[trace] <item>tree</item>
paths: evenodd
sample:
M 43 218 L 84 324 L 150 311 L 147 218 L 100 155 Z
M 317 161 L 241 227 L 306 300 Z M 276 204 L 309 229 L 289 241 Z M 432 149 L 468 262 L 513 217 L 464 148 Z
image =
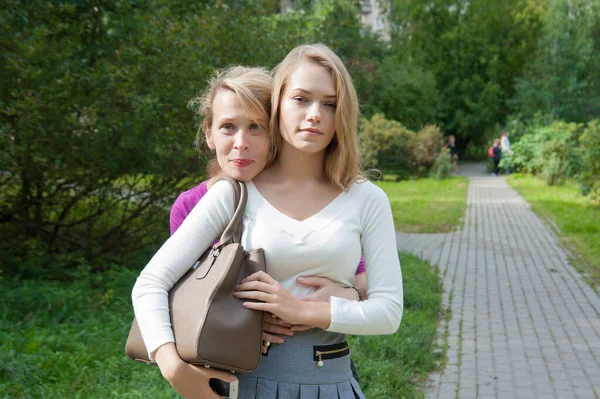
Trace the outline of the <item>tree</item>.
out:
M 234 8 L 226 3 L 177 5 L 170 2 L 116 1 L 98 1 L 27 2 L 9 1 L 4 3 L 2 15 L 2 81 L 0 120 L 0 140 L 7 153 L 3 157 L 0 204 L 0 221 L 8 260 L 3 267 L 7 272 L 42 273 L 51 276 L 59 276 L 85 259 L 99 269 L 107 267 L 109 260 L 127 262 L 127 256 L 143 248 L 155 247 L 165 238 L 167 231 L 166 212 L 176 193 L 176 185 L 184 177 L 201 173 L 192 145 L 195 131 L 192 115 L 186 108 L 186 102 L 203 86 L 207 76 L 213 69 L 234 62 L 250 64 L 261 60 L 249 58 L 254 53 L 251 40 L 238 42 L 237 38 L 247 36 L 244 28 L 258 29 L 272 2 L 247 2 L 246 7 Z M 23 259 L 37 257 L 35 261 L 24 263 Z M 30 264 L 40 265 L 35 271 L 29 268 Z
M 0 95 L 0 140 L 3 150 L 0 156 L 0 215 L 3 268 L 7 274 L 38 275 L 62 277 L 82 263 L 91 263 L 93 269 L 105 269 L 113 262 L 129 265 L 141 250 L 152 251 L 167 237 L 167 213 L 183 179 L 190 185 L 199 182 L 208 153 L 197 155 L 193 147 L 196 125 L 186 104 L 204 85 L 212 70 L 234 64 L 274 67 L 295 45 L 320 40 L 330 45 L 344 56 L 350 65 L 376 51 L 363 42 L 352 1 L 323 3 L 323 8 L 306 13 L 300 10 L 280 15 L 277 0 L 226 0 L 199 2 L 89 0 L 27 1 L 8 0 L 2 4 L 0 27 L 5 34 L 0 37 L 2 91 Z
M 600 115 L 600 31 L 600 3 L 592 0 L 552 0 L 544 21 L 543 32 L 535 57 L 528 66 L 525 76 L 517 79 L 515 97 L 509 102 L 514 112 L 528 119 L 532 118 L 537 111 L 561 120 L 584 122 Z
M 434 120 L 438 96 L 435 79 L 433 73 L 424 71 L 419 66 L 410 64 L 396 57 L 390 57 L 385 59 L 379 67 L 374 84 L 373 106 L 385 114 L 386 118 L 399 121 L 410 129 L 417 130 L 429 121 Z
M 396 27 L 393 33 L 393 46 L 403 55 L 434 75 L 438 92 L 435 122 L 439 123 L 442 129 L 456 135 L 464 147 L 470 141 L 477 143 L 482 140 L 481 133 L 489 126 L 504 119 L 508 112 L 505 102 L 514 95 L 514 79 L 521 75 L 523 67 L 536 45 L 543 7 L 534 7 L 531 1 L 523 0 L 492 1 L 486 0 L 398 0 L 393 2 L 389 16 Z

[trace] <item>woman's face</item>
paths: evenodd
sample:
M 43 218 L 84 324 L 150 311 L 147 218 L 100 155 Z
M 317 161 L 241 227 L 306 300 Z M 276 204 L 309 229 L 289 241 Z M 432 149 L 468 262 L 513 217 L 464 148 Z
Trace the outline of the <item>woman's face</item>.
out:
M 223 89 L 218 91 L 213 101 L 213 122 L 209 130 L 206 134 L 206 139 L 210 148 L 216 150 L 217 160 L 224 174 L 241 181 L 247 181 L 252 179 L 266 167 L 269 144 L 269 137 L 268 132 L 263 126 L 268 126 L 268 115 L 250 115 L 246 112 L 236 94 L 232 90 Z
M 332 75 L 328 70 L 316 63 L 303 60 L 290 75 L 280 99 L 280 130 L 283 141 L 300 150 L 308 152 L 315 153 L 325 150 L 335 135 L 336 92 Z

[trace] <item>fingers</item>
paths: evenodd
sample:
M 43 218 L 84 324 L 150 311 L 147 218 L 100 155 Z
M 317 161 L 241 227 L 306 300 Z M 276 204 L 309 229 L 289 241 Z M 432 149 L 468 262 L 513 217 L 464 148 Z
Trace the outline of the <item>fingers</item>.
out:
M 306 331 L 311 329 L 315 327 L 313 327 L 305 325 L 295 325 L 291 327 L 291 329 L 293 332 L 297 332 Z
M 247 282 L 254 281 L 260 281 L 265 283 L 272 284 L 276 283 L 277 281 L 273 279 L 270 275 L 263 271 L 259 271 L 247 277 L 241 281 L 242 284 Z
M 287 322 L 280 318 L 270 313 L 265 313 L 263 319 L 264 323 L 272 324 L 281 326 L 286 327 L 288 328 L 292 326 L 292 324 Z
M 297 277 L 297 282 L 302 285 L 312 287 L 322 287 L 322 286 L 327 284 L 328 283 L 333 283 L 329 279 L 322 277 Z
M 274 334 L 284 335 L 288 336 L 292 336 L 294 335 L 292 331 L 289 327 L 285 327 L 273 324 L 268 323 L 264 323 L 263 326 L 263 331 Z M 273 342 L 275 341 L 271 341 L 269 342 Z
M 233 293 L 235 297 L 241 299 L 251 299 L 264 302 L 272 302 L 274 298 L 271 294 L 268 294 L 264 292 L 258 291 L 237 291 Z
M 243 306 L 248 309 L 266 312 L 270 312 L 274 311 L 276 306 L 270 303 L 262 302 L 243 302 Z
M 273 344 L 282 344 L 286 341 L 285 340 L 284 338 L 276 335 L 270 334 L 264 331 L 263 330 L 262 336 L 263 342 L 269 342 Z
M 269 293 L 273 293 L 275 289 L 276 285 L 271 285 L 271 284 L 259 281 L 248 281 L 250 282 L 241 283 L 233 289 L 237 291 L 260 291 Z

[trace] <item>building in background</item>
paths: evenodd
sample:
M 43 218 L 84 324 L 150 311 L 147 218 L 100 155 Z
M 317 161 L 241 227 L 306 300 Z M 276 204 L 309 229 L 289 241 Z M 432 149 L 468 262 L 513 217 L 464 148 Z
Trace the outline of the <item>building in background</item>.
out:
M 364 26 L 369 28 L 374 32 L 380 34 L 382 39 L 386 41 L 390 40 L 390 26 L 382 6 L 381 8 L 378 0 L 361 0 L 360 3 L 360 10 L 359 10 L 361 22 Z

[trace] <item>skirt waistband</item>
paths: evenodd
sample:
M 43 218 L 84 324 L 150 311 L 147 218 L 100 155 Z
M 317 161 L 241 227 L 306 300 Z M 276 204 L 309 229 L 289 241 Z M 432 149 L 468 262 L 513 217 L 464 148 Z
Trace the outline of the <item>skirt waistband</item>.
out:
M 293 337 L 285 337 L 285 343 L 281 345 L 272 344 L 267 356 L 262 356 L 259 368 L 248 376 L 258 378 L 263 378 L 287 383 L 310 384 L 328 384 L 347 381 L 353 378 L 350 363 L 350 350 L 343 334 L 328 333 L 321 330 L 306 334 L 297 334 Z

